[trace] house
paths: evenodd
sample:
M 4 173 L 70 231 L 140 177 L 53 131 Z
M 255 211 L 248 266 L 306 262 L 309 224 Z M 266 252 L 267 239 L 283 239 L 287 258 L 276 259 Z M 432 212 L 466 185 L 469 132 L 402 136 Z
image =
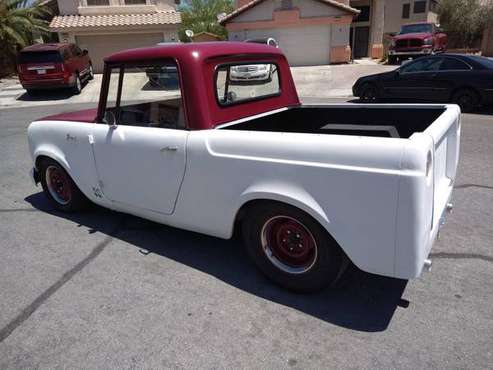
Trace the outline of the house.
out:
M 346 62 L 350 61 L 349 33 L 352 19 L 360 12 L 345 3 L 333 0 L 237 0 L 236 9 L 231 13 L 222 18 L 220 22 L 227 28 L 229 40 L 240 41 L 253 38 L 272 37 L 276 39 L 280 47 L 286 55 L 291 65 L 315 65 Z
M 105 56 L 124 49 L 147 46 L 163 42 L 178 42 L 178 28 L 181 22 L 180 13 L 176 10 L 179 0 L 58 0 L 59 15 L 54 17 L 50 24 L 51 31 L 58 33 L 61 42 L 72 42 L 89 51 L 95 72 L 102 72 L 103 66 L 103 60 Z
M 390 39 L 390 35 L 397 33 L 404 24 L 420 22 L 426 22 L 437 23 L 437 0 L 421 0 L 417 1 L 405 0 L 351 0 L 349 6 L 360 10 L 360 14 L 356 17 L 351 25 L 350 42 L 352 49 L 354 58 L 370 57 L 375 58 L 382 58 L 384 54 L 384 49 L 383 45 Z
M 386 41 L 389 35 L 398 32 L 403 24 L 418 22 L 437 22 L 436 5 L 436 0 L 274 0 L 236 0 L 236 9 L 220 21 L 228 28 L 230 40 L 241 40 L 254 37 L 275 37 L 292 65 L 309 65 L 346 62 L 354 58 L 370 57 L 379 59 L 383 57 Z

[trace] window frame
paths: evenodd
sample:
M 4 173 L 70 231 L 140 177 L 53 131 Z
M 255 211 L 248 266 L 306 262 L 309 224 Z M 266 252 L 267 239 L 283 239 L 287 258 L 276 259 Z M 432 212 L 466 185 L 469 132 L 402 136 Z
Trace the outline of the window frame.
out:
M 407 75 L 417 73 L 435 73 L 440 72 L 440 65 L 438 69 L 436 70 L 428 70 L 414 71 L 408 72 L 402 71 L 402 68 L 428 60 L 442 60 L 442 64 L 445 59 L 445 57 L 441 56 L 439 57 L 435 57 L 421 58 L 409 63 L 399 68 L 399 73 L 403 75 Z
M 215 65 L 214 69 L 213 80 L 213 84 L 214 92 L 216 103 L 221 109 L 232 107 L 243 104 L 267 99 L 280 96 L 282 93 L 282 88 L 281 75 L 278 64 L 273 61 L 253 61 L 248 62 L 244 61 L 242 62 L 232 62 L 222 63 Z M 218 93 L 218 86 L 217 84 L 219 71 L 221 67 L 228 66 L 252 65 L 255 64 L 271 64 L 276 66 L 276 72 L 278 76 L 278 84 L 279 88 L 277 93 L 259 96 L 242 100 L 228 104 L 221 103 Z
M 107 4 L 88 4 L 90 3 L 88 2 L 92 0 L 84 0 L 86 5 L 86 6 L 90 7 L 97 6 L 108 6 L 112 5 L 110 4 L 110 0 L 107 0 Z
M 131 3 L 127 4 L 127 1 L 130 1 L 128 0 L 123 0 L 123 5 L 126 6 L 134 6 L 149 5 L 148 2 L 148 0 L 139 0 L 144 2 L 140 3 Z
M 417 0 L 419 1 L 414 1 L 413 8 L 413 14 L 421 14 L 426 13 L 427 5 L 427 1 L 425 0 Z M 417 5 L 423 5 L 423 10 L 421 11 L 417 11 L 416 9 Z
M 439 72 L 456 72 L 469 71 L 473 70 L 473 67 L 468 63 L 460 59 L 448 56 L 444 56 L 444 62 L 446 62 L 448 60 L 453 60 L 457 62 L 461 63 L 467 67 L 469 69 L 439 69 Z
M 401 18 L 404 19 L 409 19 L 410 17 L 411 7 L 411 3 L 405 3 L 403 4 L 402 5 L 402 11 Z M 405 14 L 405 9 L 407 6 L 407 13 L 406 13 Z M 405 15 L 407 14 L 407 16 Z
M 103 124 L 108 125 L 108 123 L 104 122 L 104 115 L 108 107 L 108 96 L 112 72 L 113 70 L 118 73 L 118 78 L 117 93 L 114 108 L 120 108 L 124 76 L 126 68 L 143 68 L 157 66 L 162 66 L 172 64 L 176 67 L 178 75 L 178 79 L 181 103 L 183 111 L 184 123 L 185 128 L 178 128 L 178 130 L 184 130 L 189 131 L 190 129 L 187 106 L 183 89 L 183 83 L 181 69 L 178 61 L 174 58 L 166 58 L 164 59 L 154 59 L 143 62 L 136 61 L 132 62 L 114 63 L 105 63 L 104 67 L 102 85 L 100 93 L 100 98 L 98 108 L 97 116 L 94 122 L 97 124 Z M 126 126 L 148 128 L 144 126 L 136 126 L 128 125 Z M 115 117 L 116 125 L 119 125 L 116 115 Z

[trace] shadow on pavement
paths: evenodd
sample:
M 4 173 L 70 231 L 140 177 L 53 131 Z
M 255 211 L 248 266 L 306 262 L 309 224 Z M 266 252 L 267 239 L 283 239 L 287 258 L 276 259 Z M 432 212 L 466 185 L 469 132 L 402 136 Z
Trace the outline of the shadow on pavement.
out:
M 289 292 L 273 284 L 257 271 L 244 252 L 239 239 L 224 240 L 166 226 L 136 217 L 107 210 L 97 206 L 85 212 L 77 213 L 63 213 L 53 209 L 42 192 L 28 196 L 25 200 L 38 210 L 73 221 L 78 224 L 89 228 L 89 233 L 100 232 L 133 245 L 137 248 L 175 261 L 213 276 L 230 285 L 249 293 L 282 305 L 287 306 L 332 324 L 355 330 L 367 332 L 376 332 L 386 330 L 397 307 L 407 307 L 409 303 L 401 297 L 408 281 L 383 277 L 366 273 L 351 265 L 335 286 L 320 293 L 309 295 L 302 295 Z M 115 233 L 115 227 L 118 223 L 122 224 Z
M 30 101 L 48 101 L 65 100 L 73 96 L 75 94 L 69 89 L 53 89 L 51 90 L 42 90 L 33 92 L 29 94 L 26 92 L 19 96 L 16 100 L 21 101 L 29 102 Z

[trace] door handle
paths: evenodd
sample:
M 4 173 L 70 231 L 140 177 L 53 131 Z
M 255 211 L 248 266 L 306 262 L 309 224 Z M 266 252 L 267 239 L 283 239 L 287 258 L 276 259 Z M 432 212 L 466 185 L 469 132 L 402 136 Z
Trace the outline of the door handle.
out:
M 177 151 L 178 149 L 178 147 L 174 146 L 167 146 L 160 149 L 161 154 L 162 153 L 164 152 Z

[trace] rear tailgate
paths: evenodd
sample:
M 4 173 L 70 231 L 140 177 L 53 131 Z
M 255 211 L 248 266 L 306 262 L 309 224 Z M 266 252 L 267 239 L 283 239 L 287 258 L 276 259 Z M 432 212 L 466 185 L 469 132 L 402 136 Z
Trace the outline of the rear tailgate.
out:
M 431 125 L 424 131 L 431 136 L 434 144 L 433 163 L 433 182 L 434 186 L 433 195 L 433 216 L 431 228 L 434 229 L 442 216 L 444 212 L 452 190 L 456 175 L 459 156 L 460 130 L 460 111 L 458 107 L 454 105 L 449 105 L 444 113 Z

